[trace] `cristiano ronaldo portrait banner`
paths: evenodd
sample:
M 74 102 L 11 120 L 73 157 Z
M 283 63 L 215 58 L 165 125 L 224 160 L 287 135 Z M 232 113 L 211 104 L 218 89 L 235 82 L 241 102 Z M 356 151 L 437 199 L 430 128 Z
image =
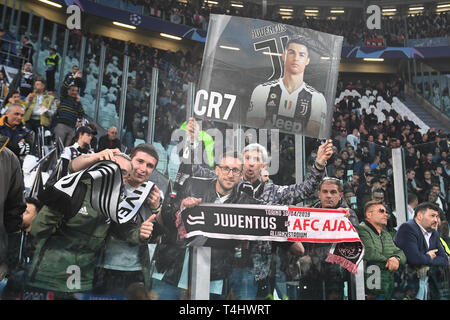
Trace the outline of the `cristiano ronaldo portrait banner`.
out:
M 211 14 L 204 52 L 199 85 L 196 94 L 194 106 L 194 117 L 209 120 L 240 124 L 247 127 L 273 129 L 278 129 L 283 133 L 298 134 L 321 139 L 329 138 L 331 130 L 332 107 L 334 103 L 343 37 L 275 22 L 231 16 Z

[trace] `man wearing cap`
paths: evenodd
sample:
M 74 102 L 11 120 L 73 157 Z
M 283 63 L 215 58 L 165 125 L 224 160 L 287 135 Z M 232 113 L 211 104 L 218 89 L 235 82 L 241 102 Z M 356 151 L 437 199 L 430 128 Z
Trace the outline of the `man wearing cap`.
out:
M 60 57 L 57 52 L 55 48 L 50 48 L 49 53 L 49 58 L 48 56 L 45 60 L 46 70 L 46 75 L 47 85 L 48 91 L 54 91 L 55 89 L 55 74 L 60 63 Z
M 286 130 L 295 133 L 318 137 L 326 118 L 327 106 L 324 95 L 309 85 L 304 80 L 304 74 L 306 66 L 310 63 L 310 58 L 307 39 L 302 36 L 294 36 L 287 42 L 286 49 L 282 56 L 284 63 L 284 77 L 276 80 L 259 85 L 253 90 L 247 115 L 247 121 L 250 126 L 259 127 L 268 126 Z

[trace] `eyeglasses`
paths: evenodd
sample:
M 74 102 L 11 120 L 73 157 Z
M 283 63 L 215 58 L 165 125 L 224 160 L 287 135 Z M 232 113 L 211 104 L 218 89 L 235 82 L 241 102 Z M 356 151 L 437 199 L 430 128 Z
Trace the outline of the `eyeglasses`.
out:
M 232 169 L 226 166 L 225 167 L 219 166 L 218 166 L 224 173 L 228 175 L 230 171 L 231 171 L 234 176 L 237 176 L 241 174 L 242 170 L 240 170 L 236 168 L 232 168 Z

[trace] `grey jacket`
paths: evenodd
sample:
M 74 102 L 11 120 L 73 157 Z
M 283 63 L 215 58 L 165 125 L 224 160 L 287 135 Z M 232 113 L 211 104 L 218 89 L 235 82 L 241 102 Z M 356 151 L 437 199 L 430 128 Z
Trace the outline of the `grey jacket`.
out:
M 26 208 L 24 196 L 24 185 L 22 172 L 19 161 L 13 152 L 6 147 L 6 139 L 0 138 L 0 221 L 0 263 L 5 262 L 7 250 L 7 234 L 13 233 L 19 231 L 22 223 L 22 215 Z

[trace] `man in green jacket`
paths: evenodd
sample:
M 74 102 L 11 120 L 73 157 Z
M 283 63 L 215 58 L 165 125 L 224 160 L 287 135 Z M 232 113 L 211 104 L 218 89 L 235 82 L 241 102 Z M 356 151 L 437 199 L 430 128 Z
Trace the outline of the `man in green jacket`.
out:
M 406 257 L 402 250 L 397 247 L 394 243 L 391 235 L 386 229 L 388 218 L 388 212 L 381 201 L 371 200 L 365 204 L 365 220 L 360 223 L 358 232 L 361 240 L 365 248 L 364 263 L 365 261 L 365 286 L 367 299 L 383 299 L 390 300 L 394 289 L 394 272 L 398 270 L 400 265 L 406 264 Z
M 95 267 L 98 261 L 99 254 L 104 245 L 109 230 L 115 223 L 112 218 L 118 205 L 125 197 L 125 191 L 124 186 L 133 170 L 130 158 L 116 150 L 107 149 L 98 154 L 84 155 L 93 158 L 95 164 L 77 175 L 78 181 L 70 175 L 56 182 L 53 188 L 52 199 L 48 201 L 34 221 L 31 233 L 36 240 L 36 247 L 28 274 L 23 295 L 24 300 L 34 299 L 38 300 L 53 299 L 73 299 L 73 293 L 88 293 L 92 290 Z M 146 225 L 140 228 L 131 221 L 118 226 L 120 238 L 134 244 L 147 243 L 152 231 L 152 225 Z M 101 182 L 112 181 L 112 186 L 108 183 L 108 188 L 102 187 Z M 69 172 L 78 170 L 70 164 Z

